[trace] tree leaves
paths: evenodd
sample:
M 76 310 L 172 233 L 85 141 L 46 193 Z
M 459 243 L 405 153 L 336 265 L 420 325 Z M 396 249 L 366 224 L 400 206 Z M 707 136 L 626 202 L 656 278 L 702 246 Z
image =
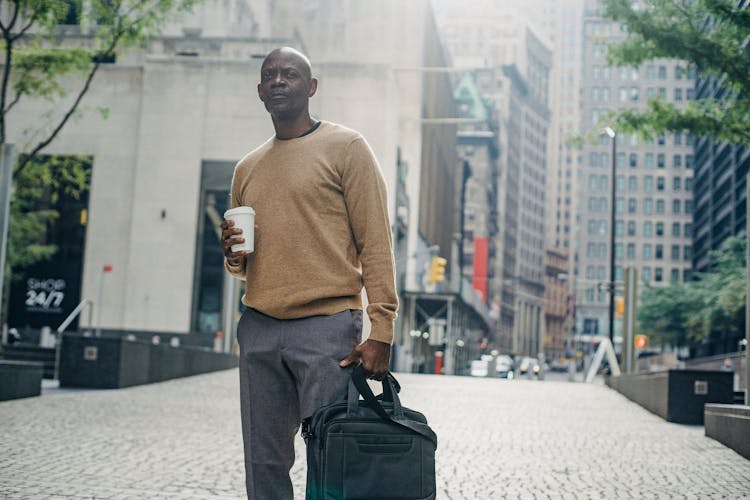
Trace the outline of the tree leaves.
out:
M 750 145 L 750 53 L 747 49 L 747 41 L 750 36 L 750 12 L 732 0 L 646 0 L 636 3 L 629 0 L 602 0 L 603 16 L 623 24 L 627 35 L 625 41 L 609 46 L 608 59 L 612 65 L 639 65 L 652 59 L 679 59 L 693 64 L 703 76 L 712 75 L 728 92 L 720 99 L 709 99 L 692 102 L 681 108 L 660 99 L 651 99 L 646 110 L 627 110 L 618 112 L 610 117 L 620 130 L 629 132 L 640 131 L 650 135 L 669 131 L 678 132 L 687 130 L 698 136 L 709 136 L 721 141 Z
M 741 237 L 731 237 L 726 240 L 720 251 L 712 252 L 713 271 L 696 275 L 695 280 L 680 284 L 674 284 L 668 287 L 647 287 L 641 295 L 639 310 L 639 323 L 641 331 L 650 335 L 655 342 L 668 343 L 674 346 L 685 345 L 690 341 L 697 342 L 716 332 L 730 332 L 739 334 L 743 328 L 746 294 L 747 266 L 745 255 L 746 242 Z

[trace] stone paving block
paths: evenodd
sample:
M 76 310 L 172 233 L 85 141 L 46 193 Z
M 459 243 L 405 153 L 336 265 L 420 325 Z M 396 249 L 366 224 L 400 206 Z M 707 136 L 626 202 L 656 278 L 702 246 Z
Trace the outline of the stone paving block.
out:
M 635 498 L 750 498 L 750 462 L 702 433 L 704 428 L 668 423 L 602 385 L 546 381 L 483 379 L 406 374 L 396 374 L 402 386 L 403 404 L 423 412 L 438 435 L 437 480 L 440 499 L 562 498 L 566 499 Z M 236 369 L 204 375 L 118 390 L 46 390 L 42 397 L 0 403 L 0 491 L 14 499 L 28 497 L 36 500 L 84 498 L 139 499 L 244 499 L 244 475 Z M 295 444 L 298 459 L 291 471 L 296 500 L 304 500 L 304 442 L 298 437 Z

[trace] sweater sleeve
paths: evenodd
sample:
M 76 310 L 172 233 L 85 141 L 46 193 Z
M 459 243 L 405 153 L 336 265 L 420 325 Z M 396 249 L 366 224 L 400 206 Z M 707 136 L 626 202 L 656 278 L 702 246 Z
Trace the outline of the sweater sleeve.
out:
M 373 153 L 366 141 L 360 136 L 350 142 L 346 148 L 342 169 L 342 187 L 351 227 L 357 249 L 362 270 L 363 281 L 369 303 L 366 310 L 373 326 L 369 338 L 390 344 L 393 340 L 393 326 L 398 307 L 398 299 L 396 291 L 391 229 L 388 215 L 386 186 L 381 170 Z
M 224 264 L 225 269 L 234 277 L 244 281 L 246 280 L 246 261 L 244 258 L 239 265 L 235 266 L 231 265 L 225 257 Z M 230 191 L 230 208 L 234 208 L 241 205 L 238 194 L 238 185 L 237 176 L 239 164 L 234 171 Z

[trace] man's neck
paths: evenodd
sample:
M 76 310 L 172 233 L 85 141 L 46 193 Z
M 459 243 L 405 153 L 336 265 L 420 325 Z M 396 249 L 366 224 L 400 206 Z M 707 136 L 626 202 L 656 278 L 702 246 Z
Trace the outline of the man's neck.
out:
M 307 112 L 299 117 L 292 120 L 284 121 L 273 119 L 274 128 L 276 133 L 276 138 L 283 140 L 296 138 L 302 135 L 310 129 L 316 123 Z

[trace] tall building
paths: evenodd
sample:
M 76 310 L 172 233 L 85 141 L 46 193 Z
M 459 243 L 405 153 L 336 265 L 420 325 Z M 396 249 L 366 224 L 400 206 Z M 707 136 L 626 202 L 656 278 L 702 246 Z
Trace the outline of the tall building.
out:
M 547 135 L 550 118 L 548 97 L 549 79 L 552 56 L 547 45 L 531 27 L 521 2 L 502 2 L 482 1 L 469 4 L 448 0 L 434 2 L 439 29 L 457 67 L 474 70 L 479 91 L 491 101 L 497 120 L 499 155 L 497 160 L 499 172 L 497 206 L 498 233 L 496 239 L 495 283 L 488 292 L 498 313 L 495 335 L 497 344 L 502 350 L 516 354 L 538 355 L 544 343 L 543 301 L 544 297 L 545 183 L 547 172 Z
M 615 132 L 616 157 L 612 158 L 612 140 L 603 131 L 608 124 L 602 118 L 613 109 L 642 108 L 650 97 L 659 96 L 679 106 L 694 98 L 694 87 L 690 69 L 682 62 L 671 60 L 646 61 L 641 67 L 609 67 L 606 60 L 607 46 L 622 39 L 623 35 L 618 25 L 598 16 L 598 1 L 587 0 L 584 14 L 582 100 L 581 130 L 599 137 L 595 144 L 586 143 L 582 150 L 583 167 L 577 172 L 576 181 L 578 185 L 574 283 L 577 307 L 576 328 L 580 334 L 608 334 L 609 296 L 606 286 L 610 279 L 610 252 L 611 208 L 615 203 L 615 282 L 622 282 L 624 267 L 636 267 L 642 282 L 658 286 L 685 280 L 689 275 L 691 267 L 693 149 L 687 135 L 682 133 L 664 135 L 643 141 L 634 135 Z M 613 181 L 616 193 L 613 201 L 611 193 Z M 612 178 L 613 160 L 616 172 Z
M 711 265 L 710 252 L 720 249 L 727 237 L 747 234 L 747 176 L 750 171 L 750 149 L 738 145 L 722 143 L 703 137 L 695 140 L 695 158 L 694 191 L 695 198 L 693 260 L 694 270 L 700 272 L 708 271 Z M 725 91 L 713 77 L 705 77 L 701 75 L 697 80 L 697 99 L 718 97 Z

